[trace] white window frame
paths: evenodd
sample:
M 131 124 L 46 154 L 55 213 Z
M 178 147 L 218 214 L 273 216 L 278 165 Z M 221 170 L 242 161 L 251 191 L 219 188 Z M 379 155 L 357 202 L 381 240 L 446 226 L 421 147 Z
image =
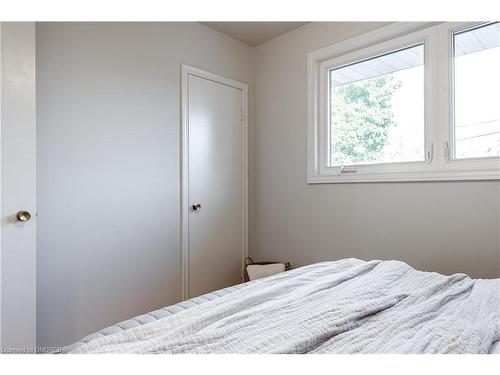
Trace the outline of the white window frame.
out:
M 469 180 L 500 179 L 500 158 L 453 159 L 453 62 L 453 32 L 476 26 L 480 23 L 395 23 L 308 54 L 308 144 L 307 183 L 376 182 L 409 181 Z M 424 101 L 425 119 L 425 161 L 372 164 L 361 164 L 330 167 L 327 163 L 328 127 L 328 73 L 331 69 L 364 60 L 422 43 L 424 47 L 424 73 L 425 97 Z

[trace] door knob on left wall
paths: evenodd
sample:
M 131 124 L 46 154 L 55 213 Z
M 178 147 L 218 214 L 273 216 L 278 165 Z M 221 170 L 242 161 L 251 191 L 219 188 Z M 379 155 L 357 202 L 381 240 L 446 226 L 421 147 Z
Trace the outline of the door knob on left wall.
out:
M 191 207 L 194 212 L 197 212 L 201 210 L 201 204 L 197 203 L 195 204 L 193 204 L 192 207 Z
M 25 222 L 29 221 L 31 219 L 31 215 L 30 212 L 26 211 L 18 211 L 16 215 L 18 221 Z

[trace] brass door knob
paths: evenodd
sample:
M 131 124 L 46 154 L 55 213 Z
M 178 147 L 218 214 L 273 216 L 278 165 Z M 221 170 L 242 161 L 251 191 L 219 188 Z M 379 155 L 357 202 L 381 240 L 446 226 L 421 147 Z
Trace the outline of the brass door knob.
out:
M 25 222 L 29 221 L 31 218 L 31 214 L 27 211 L 18 211 L 16 215 L 18 221 Z
M 192 206 L 192 210 L 195 212 L 197 212 L 201 210 L 201 204 L 197 203 L 198 204 L 193 204 Z

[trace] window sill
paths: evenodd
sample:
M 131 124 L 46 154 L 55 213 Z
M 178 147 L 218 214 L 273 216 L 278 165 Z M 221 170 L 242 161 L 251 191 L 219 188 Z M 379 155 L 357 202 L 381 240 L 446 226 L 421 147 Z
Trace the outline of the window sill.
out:
M 367 183 L 390 182 L 421 182 L 444 181 L 473 181 L 496 180 L 500 180 L 500 170 L 478 170 L 474 171 L 435 171 L 412 173 L 387 173 L 367 174 L 329 175 L 310 175 L 307 179 L 307 184 L 342 183 Z

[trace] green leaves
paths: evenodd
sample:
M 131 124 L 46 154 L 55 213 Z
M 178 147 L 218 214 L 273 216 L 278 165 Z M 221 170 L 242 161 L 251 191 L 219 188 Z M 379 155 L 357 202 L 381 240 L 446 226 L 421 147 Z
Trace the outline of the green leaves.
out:
M 335 87 L 331 90 L 331 160 L 333 165 L 338 165 L 375 161 L 387 141 L 389 126 L 398 126 L 394 122 L 391 105 L 391 101 L 393 96 L 401 86 L 401 81 L 395 79 L 391 73 L 386 75 L 342 85 Z

